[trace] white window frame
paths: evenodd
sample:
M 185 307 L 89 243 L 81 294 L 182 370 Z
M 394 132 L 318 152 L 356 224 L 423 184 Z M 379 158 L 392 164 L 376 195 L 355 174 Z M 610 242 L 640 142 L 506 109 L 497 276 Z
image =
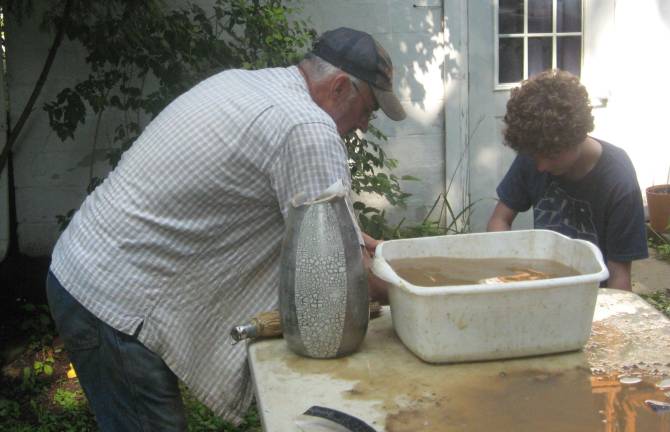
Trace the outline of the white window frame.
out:
M 494 90 L 509 90 L 518 86 L 521 82 L 511 83 L 499 83 L 499 41 L 500 37 L 518 38 L 523 38 L 523 75 L 522 79 L 528 79 L 528 41 L 529 37 L 528 26 L 528 0 L 524 0 L 524 8 L 523 33 L 499 34 L 499 0 L 494 0 L 495 7 L 494 14 Z M 561 36 L 579 36 L 581 41 L 580 60 L 580 68 L 583 68 L 584 54 L 584 24 L 585 4 L 587 0 L 581 0 L 581 32 L 557 32 L 557 0 L 552 0 L 552 32 L 548 33 L 530 33 L 531 37 L 552 37 L 552 68 L 557 68 L 557 37 Z

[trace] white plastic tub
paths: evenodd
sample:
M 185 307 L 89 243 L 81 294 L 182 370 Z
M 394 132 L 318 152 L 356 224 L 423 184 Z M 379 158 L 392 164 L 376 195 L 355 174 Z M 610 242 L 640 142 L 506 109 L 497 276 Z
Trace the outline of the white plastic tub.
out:
M 482 233 L 386 241 L 378 246 L 373 264 L 373 272 L 392 285 L 389 296 L 394 329 L 404 344 L 422 360 L 434 363 L 486 360 L 536 355 L 582 349 L 589 337 L 599 284 L 609 276 L 600 251 L 595 245 L 583 240 L 575 240 L 549 230 L 527 230 L 492 233 Z M 576 276 L 530 281 L 473 285 L 428 287 L 418 287 L 399 277 L 388 264 L 387 260 L 417 257 L 492 258 L 524 258 L 552 260 L 572 267 L 580 273 Z

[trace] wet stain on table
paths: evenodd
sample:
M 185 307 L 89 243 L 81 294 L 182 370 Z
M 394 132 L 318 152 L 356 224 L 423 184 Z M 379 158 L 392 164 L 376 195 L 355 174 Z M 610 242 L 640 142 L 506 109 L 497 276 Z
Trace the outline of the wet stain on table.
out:
M 593 324 L 592 335 L 583 351 L 513 360 L 441 365 L 423 362 L 406 349 L 394 332 L 387 315 L 385 325 L 371 325 L 360 352 L 340 359 L 318 360 L 303 358 L 288 352 L 284 344 L 264 345 L 255 352 L 258 360 L 281 359 L 273 373 L 292 381 L 298 375 L 323 376 L 323 383 L 332 380 L 352 383 L 342 396 L 349 401 L 372 401 L 383 419 L 372 425 L 378 430 L 393 432 L 449 431 L 582 432 L 670 432 L 670 411 L 654 411 L 646 401 L 670 402 L 670 388 L 658 388 L 659 383 L 667 383 L 670 376 L 670 346 L 670 324 L 662 319 L 654 329 L 655 341 L 643 339 L 650 330 L 636 321 L 636 314 L 653 313 L 645 307 L 622 314 L 616 311 L 616 305 L 610 305 L 612 313 L 598 317 Z

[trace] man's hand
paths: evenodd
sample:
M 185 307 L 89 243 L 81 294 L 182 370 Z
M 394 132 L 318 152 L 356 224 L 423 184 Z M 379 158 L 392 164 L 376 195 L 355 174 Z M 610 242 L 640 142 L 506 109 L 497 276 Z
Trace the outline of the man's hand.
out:
M 365 251 L 366 249 L 373 258 L 375 251 L 375 250 L 378 244 L 379 244 L 383 241 L 377 240 L 375 239 L 365 233 L 361 233 L 365 244 Z
M 389 284 L 376 276 L 371 272 L 372 261 L 377 245 L 381 243 L 381 241 L 375 239 L 362 232 L 365 245 L 362 249 L 363 261 L 364 267 L 368 275 L 368 280 L 369 296 L 371 301 L 376 301 L 383 305 L 389 304 L 388 293 Z

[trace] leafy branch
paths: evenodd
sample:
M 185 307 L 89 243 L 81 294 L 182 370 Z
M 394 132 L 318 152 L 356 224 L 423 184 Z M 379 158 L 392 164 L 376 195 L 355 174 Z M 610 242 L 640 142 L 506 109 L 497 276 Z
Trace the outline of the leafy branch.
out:
M 2 174 L 8 159 L 10 153 L 20 133 L 33 110 L 36 101 L 43 88 L 65 34 L 65 30 L 68 23 L 74 0 L 66 0 L 61 17 L 56 20 L 56 33 L 43 67 L 26 104 L 19 117 L 18 121 L 11 129 L 4 147 L 0 153 L 0 174 Z
M 87 121 L 90 111 L 96 115 L 96 125 L 92 142 L 93 152 L 97 147 L 103 117 L 114 112 L 122 120 L 112 128 L 114 132 L 106 158 L 112 169 L 143 130 L 142 119 L 150 120 L 179 95 L 203 79 L 222 69 L 235 68 L 263 68 L 294 64 L 311 43 L 316 33 L 303 22 L 291 19 L 298 10 L 287 1 L 273 0 L 218 0 L 208 12 L 193 2 L 172 11 L 161 7 L 158 0 L 143 2 L 127 0 L 111 0 L 106 2 L 80 2 L 72 13 L 71 24 L 66 29 L 67 38 L 82 44 L 87 50 L 86 61 L 91 69 L 88 77 L 60 91 L 54 100 L 43 105 L 51 127 L 61 140 L 74 139 L 76 131 Z M 391 173 L 398 161 L 388 158 L 378 143 L 352 134 L 345 139 L 349 153 L 354 192 L 382 195 L 391 205 L 404 207 L 408 194 L 401 190 L 400 180 L 414 180 L 411 176 L 398 177 Z M 384 212 L 359 202 L 356 204 L 362 226 L 374 235 L 376 228 L 386 225 Z M 56 216 L 61 230 L 66 227 L 75 211 Z M 89 169 L 89 193 L 102 181 L 93 176 L 93 165 Z M 387 140 L 382 132 L 371 126 L 369 137 L 379 141 Z

